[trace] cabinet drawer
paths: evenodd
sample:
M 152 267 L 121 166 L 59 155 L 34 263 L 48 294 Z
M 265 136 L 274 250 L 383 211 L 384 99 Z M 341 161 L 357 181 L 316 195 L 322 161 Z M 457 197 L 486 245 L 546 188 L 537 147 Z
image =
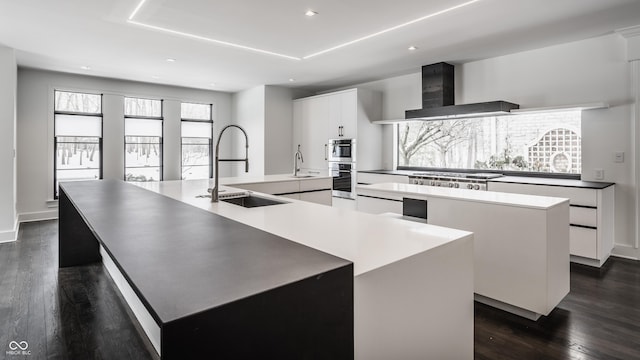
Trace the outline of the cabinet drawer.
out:
M 357 210 L 362 212 L 374 214 L 380 214 L 389 212 L 397 214 L 402 214 L 403 203 L 400 201 L 388 200 L 379 198 L 375 198 L 366 196 L 358 196 L 356 202 Z
M 312 192 L 300 193 L 300 200 L 311 202 L 319 204 L 331 206 L 332 204 L 332 193 L 330 189 L 325 191 L 316 191 Z
M 597 231 L 593 229 L 578 227 L 574 226 L 570 226 L 570 254 L 595 259 L 597 258 Z
M 324 178 L 322 179 L 309 179 L 300 181 L 300 191 L 318 190 L 325 189 L 332 189 L 332 178 Z
M 597 227 L 597 209 L 593 208 L 587 208 L 572 206 L 570 206 L 570 224 L 589 226 L 593 227 Z
M 283 182 L 261 183 L 235 184 L 229 185 L 230 186 L 253 191 L 260 192 L 268 194 L 281 194 L 299 192 L 299 181 L 285 181 Z
M 390 183 L 403 183 L 408 184 L 409 182 L 408 176 L 394 175 L 384 174 L 362 173 L 357 173 L 357 182 L 365 184 Z

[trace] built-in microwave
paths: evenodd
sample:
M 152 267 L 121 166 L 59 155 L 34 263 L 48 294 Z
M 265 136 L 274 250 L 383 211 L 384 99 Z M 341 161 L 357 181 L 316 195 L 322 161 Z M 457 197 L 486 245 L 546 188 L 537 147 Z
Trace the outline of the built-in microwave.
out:
M 330 139 L 328 146 L 328 162 L 356 162 L 356 139 Z

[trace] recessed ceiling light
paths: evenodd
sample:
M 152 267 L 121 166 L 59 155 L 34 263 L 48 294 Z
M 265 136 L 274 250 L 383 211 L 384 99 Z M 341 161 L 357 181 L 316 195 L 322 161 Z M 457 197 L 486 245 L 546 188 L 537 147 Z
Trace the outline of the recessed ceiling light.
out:
M 312 17 L 318 14 L 316 11 L 311 10 L 307 10 L 305 13 L 306 16 L 311 17 Z
M 293 78 L 289 78 L 288 81 L 291 82 L 295 82 L 295 79 Z
M 89 66 L 81 66 L 81 69 L 85 70 L 89 70 L 92 68 Z
M 407 49 L 410 51 L 414 51 L 418 49 L 416 46 L 411 46 Z
M 167 58 L 166 61 L 169 62 L 176 62 L 176 59 L 172 58 Z
M 464 3 L 447 8 L 415 19 L 368 35 L 349 41 L 344 43 L 303 57 L 304 60 L 347 46 L 381 35 L 388 32 L 393 31 L 424 20 L 444 14 L 480 1 L 481 0 L 471 0 Z
M 215 87 L 216 85 L 216 83 L 211 83 L 209 84 L 211 87 Z

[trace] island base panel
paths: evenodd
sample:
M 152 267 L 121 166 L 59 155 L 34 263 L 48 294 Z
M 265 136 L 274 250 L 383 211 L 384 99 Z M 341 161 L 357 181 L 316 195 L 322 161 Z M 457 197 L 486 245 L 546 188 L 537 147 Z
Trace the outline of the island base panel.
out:
M 474 284 L 473 265 L 473 240 L 471 234 L 467 238 L 457 240 L 378 269 L 360 275 L 355 278 L 355 360 L 424 359 L 452 360 L 473 359 L 474 304 L 473 299 Z
M 58 222 L 59 228 L 59 233 L 58 237 L 59 245 L 59 268 L 83 265 L 101 261 L 99 249 L 99 243 L 95 236 L 78 211 L 68 197 L 64 190 L 60 187 L 59 194 L 59 218 Z
M 161 337 L 162 359 L 208 358 L 299 359 L 353 359 L 354 354 L 353 319 L 354 310 L 353 301 L 353 265 L 349 265 L 289 284 L 226 305 L 163 324 Z

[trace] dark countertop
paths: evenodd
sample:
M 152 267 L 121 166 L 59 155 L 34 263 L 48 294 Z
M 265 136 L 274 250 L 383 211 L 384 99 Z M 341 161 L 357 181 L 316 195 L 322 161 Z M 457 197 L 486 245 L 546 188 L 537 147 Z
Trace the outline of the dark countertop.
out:
M 594 189 L 603 189 L 615 184 L 616 183 L 586 181 L 570 179 L 547 178 L 537 177 L 527 177 L 506 176 L 488 180 L 491 182 L 516 183 L 521 184 L 542 185 L 551 186 L 572 187 Z
M 596 189 L 603 189 L 616 184 L 609 182 L 600 182 L 553 178 L 537 177 L 511 176 L 503 176 L 503 177 L 487 180 L 493 182 L 516 183 L 537 185 L 558 186 Z M 390 175 L 407 176 L 412 175 L 417 172 L 422 172 L 417 170 L 357 170 L 361 173 L 369 173 Z
M 361 173 L 365 173 L 382 174 L 389 175 L 408 176 L 420 171 L 399 170 L 385 170 L 379 169 L 381 170 L 357 170 L 357 172 Z
M 101 181 L 69 182 L 60 184 L 102 245 L 106 249 L 154 318 L 161 324 L 225 304 L 345 266 L 352 266 L 351 262 L 305 246 L 181 202 L 121 181 L 105 180 Z

